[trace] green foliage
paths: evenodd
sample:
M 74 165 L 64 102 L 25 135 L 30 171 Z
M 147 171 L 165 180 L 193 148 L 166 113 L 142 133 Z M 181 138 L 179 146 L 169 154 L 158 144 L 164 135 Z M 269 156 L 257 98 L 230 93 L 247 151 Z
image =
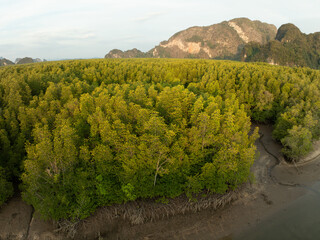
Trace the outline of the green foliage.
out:
M 211 49 L 214 49 L 218 47 L 220 45 L 216 44 L 211 43 L 213 42 L 207 41 L 206 41 L 207 46 Z
M 307 129 L 300 126 L 301 125 L 297 126 L 295 124 L 292 129 L 288 130 L 288 135 L 284 138 L 281 141 L 284 147 L 283 152 L 290 158 L 294 160 L 296 160 L 298 156 L 302 156 L 309 152 L 311 150 L 312 146 L 312 136 L 311 132 Z
M 268 43 L 261 45 L 257 43 L 250 43 L 246 44 L 243 50 L 243 56 L 245 56 L 242 60 L 249 62 L 272 62 L 276 64 L 287 66 L 293 66 L 308 67 L 316 69 L 320 69 L 320 56 L 319 33 L 317 33 L 306 35 L 300 32 L 300 30 L 295 26 L 291 24 L 285 24 L 280 27 L 276 36 L 276 40 L 269 41 Z
M 276 67 L 265 64 L 250 64 L 222 61 L 150 59 L 110 59 L 55 62 L 0 68 L 0 166 L 7 170 L 5 179 L 22 178 L 22 197 L 46 218 L 75 220 L 87 217 L 98 207 L 143 198 L 167 199 L 186 193 L 190 198 L 204 190 L 217 193 L 223 193 L 240 185 L 250 177 L 250 169 L 255 157 L 254 141 L 258 137 L 257 128 L 252 134 L 250 120 L 275 123 L 274 137 L 284 144 L 284 153 L 293 160 L 310 150 L 311 141 L 320 137 L 318 123 L 320 116 L 320 72 L 308 69 Z M 1 186 L 9 186 L 6 180 L 1 180 Z M 10 196 L 10 191 L 0 196 Z
M 11 183 L 7 180 L 7 177 L 5 171 L 1 166 L 0 169 L 0 205 L 1 205 L 9 198 L 13 195 L 13 187 Z
M 186 39 L 186 42 L 198 42 L 203 43 L 203 38 L 201 36 L 197 35 L 194 35 L 188 39 Z
M 124 193 L 127 199 L 132 201 L 136 199 L 136 195 L 133 194 L 134 190 L 134 186 L 133 186 L 129 183 L 126 185 L 122 186 L 122 190 Z

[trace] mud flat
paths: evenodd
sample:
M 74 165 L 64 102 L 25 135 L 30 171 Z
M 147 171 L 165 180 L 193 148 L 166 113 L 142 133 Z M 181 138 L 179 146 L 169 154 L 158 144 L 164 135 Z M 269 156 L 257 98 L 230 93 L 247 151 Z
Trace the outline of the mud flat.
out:
M 291 239 L 301 239 L 308 240 L 319 239 L 320 231 L 319 227 L 320 223 L 320 181 L 312 186 L 308 187 L 308 192 L 296 200 L 284 207 L 282 209 L 266 218 L 254 227 L 233 238 L 236 240 L 253 240 L 257 239 L 262 240 L 272 239 L 276 240 Z
M 185 205 L 184 199 L 178 199 L 169 207 L 148 202 L 134 203 L 117 208 L 111 207 L 99 209 L 94 215 L 76 225 L 65 223 L 59 225 L 50 221 L 44 221 L 34 214 L 32 208 L 21 201 L 19 197 L 14 198 L 0 210 L 0 239 L 68 239 L 62 232 L 67 229 L 69 233 L 69 238 L 82 239 L 209 239 L 256 239 L 266 235 L 265 231 L 274 231 L 277 235 L 265 239 L 284 239 L 283 232 L 272 227 L 283 224 L 287 219 L 297 219 L 301 222 L 292 221 L 289 225 L 292 229 L 300 229 L 301 235 L 310 228 L 310 220 L 320 219 L 320 215 L 310 216 L 312 212 L 320 211 L 319 205 L 313 198 L 320 198 L 320 184 L 316 184 L 320 179 L 320 143 L 315 143 L 314 152 L 304 158 L 299 164 L 293 165 L 286 163 L 283 159 L 281 152 L 281 146 L 271 138 L 272 127 L 264 125 L 259 125 L 261 137 L 256 143 L 258 153 L 257 159 L 252 167 L 252 171 L 255 176 L 255 180 L 246 184 L 238 191 L 221 200 L 221 196 L 204 199 L 199 203 L 192 205 Z M 304 227 L 296 228 L 296 225 L 302 226 L 302 222 L 306 223 Z M 142 210 L 147 206 L 151 207 L 148 211 Z M 125 219 L 121 216 L 129 211 Z M 304 234 L 305 239 L 313 239 Z M 297 208 L 299 213 L 292 210 Z M 176 214 L 180 212 L 185 214 Z M 270 226 L 266 228 L 262 226 Z
M 20 196 L 16 195 L 6 204 L 0 209 L 0 239 L 8 239 L 12 240 L 19 239 L 26 239 L 28 235 L 28 231 L 33 211 L 32 207 L 28 205 L 22 201 Z

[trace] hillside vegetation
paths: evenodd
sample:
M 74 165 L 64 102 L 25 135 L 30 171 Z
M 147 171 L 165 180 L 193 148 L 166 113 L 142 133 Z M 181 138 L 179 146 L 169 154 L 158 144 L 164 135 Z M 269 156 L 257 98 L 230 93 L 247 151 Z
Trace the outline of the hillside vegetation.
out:
M 294 66 L 307 67 L 318 69 L 320 68 L 320 32 L 315 33 L 307 35 L 302 33 L 297 27 L 292 24 L 283 24 L 279 29 L 276 36 L 275 40 L 270 41 L 266 44 L 262 44 L 253 42 L 246 45 L 243 50 L 243 61 L 253 61 L 268 62 L 273 64 L 289 66 L 294 67 Z
M 251 132 L 251 120 L 275 124 L 274 137 L 284 145 L 283 151 L 289 159 L 296 160 L 311 149 L 312 140 L 319 138 L 320 98 L 320 71 L 303 68 L 293 68 L 225 61 L 157 59 L 110 59 L 52 62 L 4 67 L 0 69 L 0 203 L 4 202 L 13 192 L 11 182 L 20 178 L 23 199 L 29 203 L 46 218 L 78 220 L 89 216 L 97 207 L 134 200 L 138 198 L 153 198 L 161 201 L 184 194 L 191 198 L 196 194 L 207 192 L 222 194 L 237 187 L 247 181 L 255 155 L 254 141 L 258 138 L 258 128 Z

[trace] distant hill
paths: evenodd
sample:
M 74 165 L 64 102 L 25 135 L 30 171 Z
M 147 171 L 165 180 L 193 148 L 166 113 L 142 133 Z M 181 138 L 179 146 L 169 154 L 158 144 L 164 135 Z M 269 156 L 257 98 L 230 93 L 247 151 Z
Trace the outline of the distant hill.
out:
M 125 51 L 124 52 L 118 49 L 114 49 L 110 51 L 106 56 L 105 54 L 105 58 L 139 58 L 146 57 L 146 53 L 143 52 L 135 48 L 134 49 Z
M 43 60 L 39 58 L 33 59 L 30 57 L 26 57 L 22 58 L 17 58 L 15 61 L 16 64 L 21 64 L 34 63 L 46 61 L 45 59 Z
M 265 44 L 254 43 L 250 43 L 245 46 L 243 50 L 242 57 L 242 61 L 254 61 L 267 62 L 271 64 L 290 66 L 294 66 L 309 67 L 316 69 L 320 69 L 320 32 L 309 34 L 308 35 L 301 32 L 299 28 L 292 24 L 285 24 L 280 27 L 278 31 L 275 39 Z
M 24 57 L 26 58 L 18 59 L 16 60 L 16 64 L 21 64 L 34 63 L 34 60 L 33 59 L 29 57 Z
M 48 60 L 43 59 L 43 60 L 39 58 L 34 59 L 29 57 L 19 58 L 16 59 L 15 62 L 13 62 L 5 58 L 1 57 L 0 58 L 0 66 L 14 65 L 17 64 L 26 64 L 31 63 L 44 62 Z
M 5 58 L 2 58 L 1 56 L 0 61 L 0 66 L 14 65 L 15 64 L 11 61 Z
M 246 18 L 238 18 L 232 20 L 223 22 L 209 26 L 203 27 L 192 27 L 177 33 L 172 36 L 169 40 L 161 42 L 160 44 L 146 53 L 144 53 L 136 49 L 123 52 L 120 50 L 112 50 L 104 57 L 109 58 L 120 58 L 150 57 L 187 58 L 202 58 L 235 59 L 240 60 L 243 47 L 248 43 L 253 41 L 261 44 L 265 44 L 270 40 L 275 38 L 277 29 L 274 25 L 269 24 L 258 21 L 252 21 Z

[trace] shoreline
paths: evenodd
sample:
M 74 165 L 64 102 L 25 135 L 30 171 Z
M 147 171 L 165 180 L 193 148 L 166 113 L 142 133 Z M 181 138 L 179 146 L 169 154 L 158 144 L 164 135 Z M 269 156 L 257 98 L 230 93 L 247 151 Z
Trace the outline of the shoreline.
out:
M 141 206 L 133 206 L 136 218 L 124 220 L 120 217 L 111 219 L 106 216 L 106 209 L 112 209 L 112 207 L 101 208 L 92 216 L 80 222 L 78 226 L 66 225 L 71 233 L 76 234 L 74 239 L 197 239 L 233 239 L 258 225 L 262 221 L 273 215 L 308 193 L 308 186 L 311 186 L 320 179 L 320 142 L 314 143 L 316 149 L 294 166 L 283 161 L 279 161 L 282 157 L 280 145 L 271 138 L 272 127 L 267 125 L 257 124 L 263 136 L 256 141 L 257 151 L 261 153 L 253 165 L 251 170 L 255 176 L 254 182 L 245 184 L 245 186 L 237 192 L 236 201 L 232 196 L 230 201 L 226 201 L 227 205 L 218 208 L 219 204 L 209 199 L 205 204 L 209 206 L 193 210 L 187 209 L 185 214 L 182 212 L 175 215 L 176 209 L 172 209 L 172 213 L 166 213 L 164 208 L 159 210 L 164 215 L 159 219 L 155 218 L 141 224 L 131 224 L 135 221 L 139 222 L 139 211 L 141 214 Z M 16 196 L 0 209 L 0 225 L 6 224 L 0 232 L 0 239 L 61 239 L 66 239 L 64 235 L 56 231 L 59 226 L 51 221 L 42 221 L 36 214 L 32 217 L 32 208 L 23 202 L 20 198 Z M 121 211 L 112 213 L 121 215 Z M 29 224 L 21 222 L 29 220 Z M 73 232 L 76 226 L 77 233 Z M 27 226 L 28 232 L 24 231 Z M 12 227 L 8 227 L 9 222 Z

